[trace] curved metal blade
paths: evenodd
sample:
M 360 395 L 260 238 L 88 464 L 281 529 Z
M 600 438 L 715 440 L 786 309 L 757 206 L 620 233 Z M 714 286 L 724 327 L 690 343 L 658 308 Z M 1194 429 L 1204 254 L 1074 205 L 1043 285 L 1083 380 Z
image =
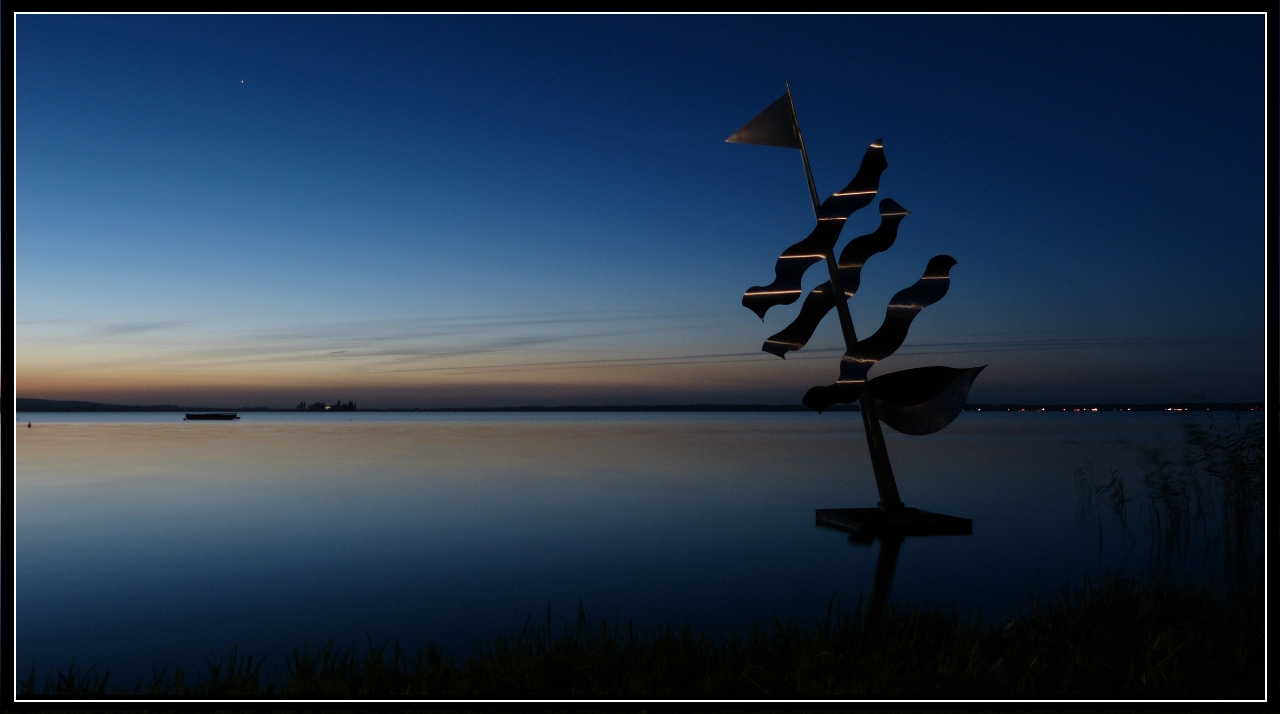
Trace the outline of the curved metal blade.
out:
M 834 404 L 839 403 L 852 403 L 858 401 L 862 393 L 864 383 L 846 383 L 838 382 L 831 385 L 814 387 L 808 390 L 802 399 L 802 403 L 820 413 Z
M 852 213 L 866 206 L 874 199 L 882 172 L 888 167 L 880 140 L 876 140 L 865 153 L 859 170 L 850 184 L 824 201 L 818 211 L 818 224 L 806 238 L 783 251 L 775 266 L 775 280 L 770 285 L 753 287 L 745 292 L 742 304 L 763 319 L 768 309 L 778 304 L 792 304 L 802 295 L 801 280 L 808 267 L 825 258 L 826 254 L 832 251 L 845 222 Z
M 951 256 L 940 255 L 931 258 L 921 279 L 911 286 L 895 294 L 888 307 L 886 317 L 881 326 L 872 336 L 858 342 L 853 350 L 846 352 L 846 360 L 842 360 L 842 381 L 846 381 L 858 373 L 863 381 L 867 372 L 874 364 L 895 352 L 905 340 L 911 323 L 923 308 L 938 302 L 949 290 L 949 269 L 957 263 Z M 858 371 L 846 375 L 846 362 Z
M 880 202 L 881 224 L 873 233 L 860 236 L 849 242 L 841 253 L 838 266 L 842 286 L 847 297 L 853 297 L 860 284 L 860 273 L 865 262 L 870 256 L 888 249 L 895 241 L 899 224 L 909 212 L 891 199 L 884 199 Z M 761 349 L 784 358 L 787 352 L 801 349 L 812 336 L 818 325 L 835 304 L 834 293 L 828 280 L 813 289 L 807 297 L 797 318 L 782 330 L 767 339 Z
M 866 261 L 870 257 L 891 247 L 896 239 L 898 228 L 901 222 L 910 212 L 892 199 L 882 199 L 879 205 L 881 221 L 875 232 L 854 238 L 842 251 L 838 263 L 841 281 L 847 295 L 852 297 L 860 283 L 860 272 Z
M 823 202 L 819 211 L 819 219 L 841 218 L 846 219 L 854 212 L 870 204 L 877 192 L 881 175 L 888 165 L 883 152 L 882 139 L 877 139 L 866 151 L 856 175 L 846 187 L 835 193 Z
M 870 380 L 866 385 L 867 396 L 876 400 L 877 412 L 881 421 L 898 432 L 911 435 L 927 435 L 939 431 L 951 423 L 963 409 L 973 382 L 986 365 L 973 368 L 961 369 L 939 366 L 910 369 L 882 375 Z
M 911 286 L 895 294 L 888 307 L 886 317 L 881 326 L 872 336 L 859 342 L 841 357 L 840 376 L 835 385 L 813 388 L 806 393 L 803 403 L 820 411 L 834 403 L 848 403 L 860 395 L 870 369 L 879 361 L 894 353 L 905 340 L 911 323 L 919 311 L 943 298 L 949 287 L 949 269 L 958 262 L 948 255 L 938 255 L 930 260 L 921 279 Z M 848 388 L 836 389 L 842 385 L 857 385 L 856 397 L 844 399 L 855 392 Z M 832 401 L 825 401 L 829 396 Z
M 820 220 L 810 235 L 803 240 L 789 247 L 782 253 L 775 266 L 775 280 L 769 285 L 752 287 L 744 293 L 742 304 L 754 312 L 763 320 L 768 309 L 778 304 L 790 304 L 796 301 L 802 293 L 801 280 L 808 267 L 824 259 L 826 253 L 833 249 L 845 220 Z
M 782 330 L 766 339 L 761 350 L 785 358 L 787 352 L 801 349 L 809 340 L 820 322 L 835 305 L 835 295 L 829 280 L 816 287 L 809 293 L 796 319 Z M 847 288 L 845 294 L 850 294 Z

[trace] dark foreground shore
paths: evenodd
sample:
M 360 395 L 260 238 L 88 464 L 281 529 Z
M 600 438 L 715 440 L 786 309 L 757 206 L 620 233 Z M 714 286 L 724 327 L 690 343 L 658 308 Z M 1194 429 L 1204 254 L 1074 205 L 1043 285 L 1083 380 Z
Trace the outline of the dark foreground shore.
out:
M 395 644 L 368 643 L 295 650 L 287 663 L 288 674 L 269 682 L 261 673 L 262 659 L 233 652 L 200 672 L 164 671 L 146 682 L 116 682 L 106 673 L 72 667 L 38 682 L 34 670 L 18 684 L 19 699 L 497 699 L 732 699 L 1260 699 L 1263 695 L 1264 596 L 1260 584 L 1228 598 L 1204 589 L 1161 588 L 1132 581 L 1113 579 L 1064 592 L 1051 603 L 1033 601 L 1023 615 L 993 625 L 959 620 L 954 613 L 898 608 L 879 618 L 868 618 L 860 607 L 846 613 L 833 603 L 826 620 L 808 627 L 774 621 L 719 643 L 686 627 L 639 632 L 629 624 L 593 622 L 586 613 L 557 635 L 532 622 L 460 662 L 433 648 L 409 654 Z

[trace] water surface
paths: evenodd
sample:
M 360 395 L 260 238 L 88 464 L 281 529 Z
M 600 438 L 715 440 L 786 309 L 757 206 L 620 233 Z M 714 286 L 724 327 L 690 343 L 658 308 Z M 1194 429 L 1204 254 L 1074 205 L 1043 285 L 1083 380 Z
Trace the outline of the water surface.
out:
M 433 414 L 356 412 L 335 414 L 246 413 L 236 422 L 186 422 L 173 413 L 19 414 L 16 435 L 17 654 L 20 671 L 95 665 L 128 684 L 164 663 L 192 669 L 238 646 L 279 666 L 293 645 L 397 639 L 411 649 L 433 642 L 459 653 L 536 619 L 575 617 L 579 603 L 598 618 L 620 616 L 642 625 L 687 621 L 717 637 L 778 616 L 807 622 L 822 618 L 833 595 L 850 608 L 870 590 L 878 550 L 814 525 L 814 508 L 873 506 L 877 501 L 859 415 L 855 413 L 635 414 Z M 914 604 L 946 605 L 993 622 L 1084 574 L 1139 569 L 1149 548 L 1115 521 L 1083 507 L 1078 469 L 1141 479 L 1139 445 L 1178 438 L 1185 415 L 1162 413 L 967 413 L 941 434 L 917 438 L 885 431 L 900 491 L 907 505 L 974 519 L 973 536 L 906 539 L 892 584 L 892 596 Z

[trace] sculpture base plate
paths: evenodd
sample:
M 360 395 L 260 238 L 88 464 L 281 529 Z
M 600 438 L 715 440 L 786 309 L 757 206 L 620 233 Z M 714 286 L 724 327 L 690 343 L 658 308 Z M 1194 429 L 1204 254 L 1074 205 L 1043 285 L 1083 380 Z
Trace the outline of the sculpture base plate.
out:
M 972 535 L 972 519 L 962 518 L 906 507 L 895 510 L 884 510 L 877 508 L 815 509 L 816 525 L 846 532 L 862 538 L 872 538 L 882 535 L 901 536 L 948 535 Z

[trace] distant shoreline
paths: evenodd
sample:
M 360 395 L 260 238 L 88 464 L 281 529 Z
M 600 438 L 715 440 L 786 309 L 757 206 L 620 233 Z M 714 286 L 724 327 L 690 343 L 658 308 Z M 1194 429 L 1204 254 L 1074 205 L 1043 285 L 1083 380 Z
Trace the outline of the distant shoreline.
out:
M 810 408 L 803 405 L 733 404 L 688 404 L 682 405 L 568 406 L 528 406 L 362 409 L 355 411 L 385 413 L 436 413 L 497 412 L 520 413 L 595 412 L 811 412 Z M 1262 402 L 1181 403 L 1151 404 L 1091 403 L 1071 404 L 968 404 L 964 411 L 1261 411 L 1264 406 Z M 293 408 L 247 407 L 199 407 L 168 405 L 125 405 L 78 401 L 16 398 L 16 412 L 274 412 L 327 413 L 322 411 L 303 411 Z M 833 405 L 830 411 L 859 411 L 857 405 Z

